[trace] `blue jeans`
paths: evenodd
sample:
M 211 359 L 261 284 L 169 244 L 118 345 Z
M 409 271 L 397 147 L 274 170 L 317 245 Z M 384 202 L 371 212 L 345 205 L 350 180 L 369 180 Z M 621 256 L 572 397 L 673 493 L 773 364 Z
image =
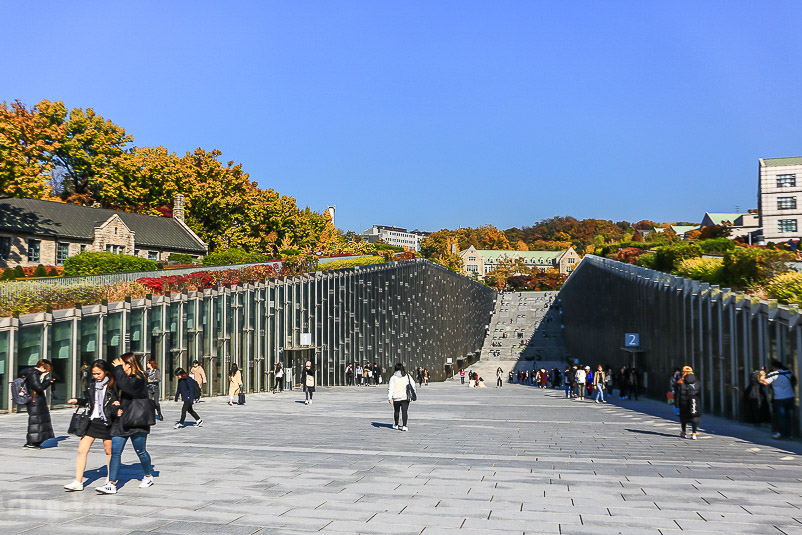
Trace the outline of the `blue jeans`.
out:
M 130 438 L 135 451 L 139 458 L 145 476 L 151 475 L 152 468 L 150 456 L 146 450 L 147 433 L 141 432 L 127 437 L 112 437 L 112 453 L 109 468 L 109 481 L 115 483 L 118 481 L 118 477 L 121 464 L 121 456 L 125 445 L 129 438 Z
M 566 383 L 565 386 L 565 397 L 568 398 L 570 397 L 571 387 L 570 383 Z
M 778 431 L 784 438 L 790 438 L 792 433 L 792 419 L 794 398 L 786 398 L 784 399 L 774 399 L 773 402 L 774 408 L 777 418 Z
M 597 385 L 594 391 L 594 397 L 596 401 L 599 401 L 604 402 L 604 392 L 602 387 L 601 389 L 601 385 Z

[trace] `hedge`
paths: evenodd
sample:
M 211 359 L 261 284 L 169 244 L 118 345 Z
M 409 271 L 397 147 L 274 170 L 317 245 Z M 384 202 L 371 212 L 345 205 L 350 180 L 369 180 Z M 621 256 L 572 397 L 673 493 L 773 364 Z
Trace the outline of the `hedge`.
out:
M 87 251 L 71 257 L 65 261 L 63 275 L 68 276 L 88 275 L 112 273 L 148 271 L 158 270 L 158 265 L 155 261 L 133 256 L 116 254 L 108 252 L 95 252 Z
M 723 280 L 723 259 L 717 258 L 690 258 L 680 262 L 674 273 L 680 276 L 712 284 L 722 284 Z
M 272 260 L 270 256 L 257 253 L 250 253 L 240 248 L 229 248 L 215 251 L 203 258 L 203 265 L 208 266 L 214 266 L 253 263 L 266 262 Z
M 319 264 L 316 271 L 323 271 L 344 269 L 361 266 L 380 264 L 384 262 L 384 258 L 380 256 L 371 256 L 369 257 L 365 257 L 337 260 L 320 264 Z

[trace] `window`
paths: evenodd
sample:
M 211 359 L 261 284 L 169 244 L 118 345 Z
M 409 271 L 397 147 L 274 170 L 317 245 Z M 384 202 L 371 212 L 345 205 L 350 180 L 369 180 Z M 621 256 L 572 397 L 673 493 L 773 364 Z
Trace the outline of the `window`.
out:
M 568 260 L 568 264 L 573 264 L 575 263 L 575 259 L 573 257 L 569 257 Z
M 10 256 L 11 238 L 9 237 L 0 237 L 0 260 L 8 260 Z
M 69 255 L 69 243 L 63 243 L 59 242 L 57 245 L 56 257 L 56 261 L 57 265 L 63 265 Z
M 797 219 L 782 219 L 778 221 L 778 232 L 797 232 Z
M 81 253 L 85 252 L 87 246 L 85 244 L 81 244 L 80 247 L 80 251 Z
M 139 257 L 140 255 L 140 251 L 139 249 L 135 249 L 134 252 L 134 256 Z
M 778 197 L 777 202 L 777 210 L 790 209 L 797 209 L 796 197 Z
M 150 260 L 154 260 L 154 261 L 158 259 L 158 253 L 155 251 L 148 251 L 148 259 Z
M 796 174 L 783 174 L 781 175 L 777 175 L 777 187 L 796 187 Z
M 41 243 L 40 240 L 28 239 L 28 261 L 38 263 L 40 260 L 40 247 Z
M 476 265 L 468 265 L 467 264 L 466 269 L 468 272 L 477 272 L 478 270 L 478 266 Z

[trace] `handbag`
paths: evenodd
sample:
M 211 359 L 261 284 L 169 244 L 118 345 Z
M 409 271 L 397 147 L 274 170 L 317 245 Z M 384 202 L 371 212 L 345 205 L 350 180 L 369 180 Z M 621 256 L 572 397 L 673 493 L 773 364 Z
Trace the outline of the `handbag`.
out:
M 82 438 L 87 432 L 90 422 L 90 418 L 85 407 L 82 413 L 78 414 L 81 409 L 79 406 L 71 417 L 68 429 L 68 433 Z
M 136 398 L 130 400 L 123 409 L 121 420 L 122 425 L 124 429 L 144 428 L 152 426 L 156 424 L 155 413 L 155 404 L 150 398 Z
M 408 401 L 416 401 L 417 399 L 416 393 L 414 388 L 412 387 L 411 383 L 411 379 L 408 374 L 407 396 Z
M 305 385 L 308 387 L 314 387 L 315 385 L 315 380 L 314 375 L 310 374 L 307 374 L 305 380 Z
M 242 392 L 241 391 L 238 395 L 238 404 L 240 405 L 244 405 L 246 401 L 245 398 L 245 394 Z

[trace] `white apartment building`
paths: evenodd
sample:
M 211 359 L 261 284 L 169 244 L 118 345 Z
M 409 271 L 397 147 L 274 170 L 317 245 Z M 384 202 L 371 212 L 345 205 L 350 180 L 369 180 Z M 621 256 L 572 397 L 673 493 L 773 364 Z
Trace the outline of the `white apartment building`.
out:
M 362 233 L 362 237 L 370 243 L 374 243 L 380 240 L 390 245 L 407 248 L 416 252 L 420 250 L 421 241 L 427 237 L 430 233 L 417 230 L 409 231 L 404 228 L 380 225 L 375 225 L 371 228 L 366 230 Z
M 760 223 L 764 242 L 775 242 L 786 241 L 790 239 L 799 239 L 802 234 L 800 227 L 802 220 L 802 205 L 800 201 L 802 197 L 802 157 L 791 157 L 787 158 L 773 158 L 759 159 L 759 196 L 758 194 Z

